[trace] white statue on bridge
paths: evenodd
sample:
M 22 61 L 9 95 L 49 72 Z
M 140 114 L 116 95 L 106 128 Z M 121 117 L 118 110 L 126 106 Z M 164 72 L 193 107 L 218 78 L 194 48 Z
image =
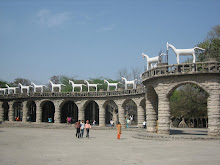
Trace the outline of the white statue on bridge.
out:
M 10 94 L 10 91 L 14 92 L 15 95 L 16 93 L 16 89 L 20 88 L 18 87 L 9 87 L 8 84 L 5 84 L 5 86 L 6 86 L 8 90 L 8 94 Z
M 20 83 L 17 84 L 19 85 L 21 89 L 21 93 L 23 93 L 23 89 L 27 90 L 27 92 L 28 94 L 30 90 L 30 86 L 25 86 Z
M 110 86 L 115 87 L 115 92 L 117 89 L 117 87 L 119 83 L 110 83 L 106 80 L 104 80 L 104 83 L 107 83 L 108 87 L 107 85 L 107 91 L 108 91 L 111 89 L 109 88 Z
M 73 81 L 69 80 L 69 84 L 71 84 L 73 89 L 72 88 L 72 92 L 74 92 L 75 87 L 79 87 L 80 88 L 80 92 L 82 92 L 82 86 L 87 86 L 84 84 L 75 84 Z
M 136 90 L 136 83 L 137 79 L 130 81 L 129 82 L 126 78 L 122 77 L 122 81 L 125 81 L 125 90 L 127 90 L 128 85 L 132 85 L 134 90 L 135 88 Z
M 6 94 L 7 88 L 0 88 L 0 93 L 2 90 L 3 94 Z
M 177 57 L 177 64 L 179 64 L 179 56 L 183 55 L 181 56 L 192 55 L 193 57 L 193 63 L 194 63 L 196 62 L 195 49 L 203 50 L 204 51 L 205 49 L 199 47 L 195 47 L 190 49 L 177 49 L 172 45 L 167 42 L 167 51 L 169 50 L 169 46 L 174 51 Z
M 49 82 L 50 83 L 52 87 L 52 91 L 50 92 L 54 92 L 54 88 L 58 88 L 60 93 L 61 91 L 61 86 L 67 86 L 63 84 L 54 84 L 50 79 Z
M 34 94 L 36 92 L 37 88 L 40 88 L 41 89 L 41 93 L 43 93 L 43 87 L 48 87 L 44 85 L 37 85 L 32 82 L 31 81 L 31 85 L 32 85 L 34 89 Z
M 89 93 L 89 88 L 92 87 L 94 87 L 96 90 L 97 93 L 97 85 L 103 85 L 101 84 L 91 84 L 86 80 L 83 81 L 87 84 L 88 90 Z
M 163 53 L 162 52 L 159 56 L 153 57 L 151 57 L 151 58 L 147 55 L 143 53 L 142 54 L 143 59 L 146 58 L 147 60 L 147 70 L 157 67 L 157 64 L 161 62 L 161 56 L 163 55 L 167 55 Z

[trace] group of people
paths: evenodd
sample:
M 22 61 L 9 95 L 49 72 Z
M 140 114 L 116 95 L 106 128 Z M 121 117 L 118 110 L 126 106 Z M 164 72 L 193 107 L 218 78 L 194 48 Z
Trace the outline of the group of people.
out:
M 79 138 L 83 138 L 84 132 L 85 129 L 86 131 L 86 137 L 89 138 L 89 131 L 91 128 L 91 126 L 88 119 L 86 122 L 86 125 L 83 120 L 81 122 L 79 119 L 79 121 L 75 123 L 76 133 L 76 139 L 78 137 Z

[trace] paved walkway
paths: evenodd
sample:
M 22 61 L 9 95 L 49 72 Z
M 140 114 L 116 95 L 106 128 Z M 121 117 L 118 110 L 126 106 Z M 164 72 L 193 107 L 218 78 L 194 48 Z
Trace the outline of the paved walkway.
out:
M 74 137 L 75 130 L 61 129 L 22 128 L 17 128 L 0 128 L 0 165 L 41 165 L 39 164 L 47 165 L 73 165 L 78 164 L 101 165 L 129 165 L 133 164 L 142 165 L 171 165 L 175 164 L 182 165 L 194 164 L 205 165 L 220 165 L 220 141 L 216 140 L 204 140 L 200 141 L 190 140 L 182 140 L 164 141 L 137 139 L 132 137 L 141 132 L 123 131 L 121 140 L 116 140 L 116 130 L 91 130 L 89 139 L 85 138 L 81 139 Z

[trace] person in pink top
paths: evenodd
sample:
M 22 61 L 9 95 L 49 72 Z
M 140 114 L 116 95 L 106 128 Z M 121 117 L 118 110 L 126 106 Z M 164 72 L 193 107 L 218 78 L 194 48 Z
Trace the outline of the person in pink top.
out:
M 86 137 L 90 138 L 89 137 L 89 129 L 91 129 L 91 125 L 90 125 L 88 120 L 87 119 L 85 126 L 86 131 L 87 133 Z

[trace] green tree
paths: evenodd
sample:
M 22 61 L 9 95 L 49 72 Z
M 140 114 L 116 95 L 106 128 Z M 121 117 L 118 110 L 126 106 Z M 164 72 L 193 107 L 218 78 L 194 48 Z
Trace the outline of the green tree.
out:
M 170 102 L 171 116 L 176 117 L 182 117 L 186 118 L 197 117 L 206 117 L 207 115 L 207 99 L 208 95 L 204 90 L 199 87 L 195 85 L 189 84 L 188 84 L 180 87 L 175 90 L 170 98 Z
M 213 27 L 211 31 L 209 31 L 205 40 L 197 45 L 199 47 L 201 47 L 205 49 L 205 51 L 202 51 L 198 50 L 196 54 L 197 54 L 197 60 L 201 62 L 206 60 L 210 58 L 216 58 L 219 62 L 220 60 L 220 25 L 217 25 Z
M 0 81 L 0 88 L 2 88 L 7 87 L 4 85 L 9 83 L 8 82 L 1 80 Z

